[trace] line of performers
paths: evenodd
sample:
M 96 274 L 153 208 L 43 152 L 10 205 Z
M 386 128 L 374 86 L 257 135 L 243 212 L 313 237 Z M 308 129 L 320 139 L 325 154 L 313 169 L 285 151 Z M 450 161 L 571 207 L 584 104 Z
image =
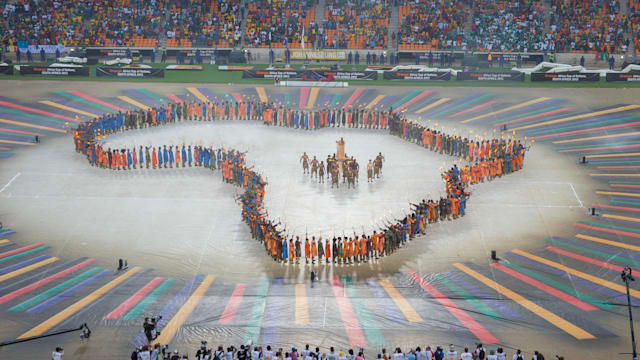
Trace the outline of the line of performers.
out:
M 113 117 L 122 114 L 112 114 L 80 124 L 74 134 L 76 150 L 84 154 L 92 165 L 115 170 L 198 166 L 221 170 L 223 180 L 245 190 L 237 199 L 241 204 L 243 220 L 248 224 L 253 238 L 261 242 L 267 252 L 274 260 L 285 263 L 301 263 L 350 264 L 368 261 L 391 254 L 416 235 L 425 233 L 428 224 L 464 216 L 470 192 L 465 191 L 469 184 L 487 180 L 521 169 L 526 149 L 519 141 L 487 140 L 476 142 L 429 129 L 405 119 L 400 114 L 390 113 L 388 120 L 391 134 L 434 151 L 465 158 L 472 162 L 470 166 L 453 167 L 442 173 L 445 184 L 445 195 L 439 199 L 426 199 L 417 204 L 410 204 L 412 211 L 400 219 L 385 219 L 383 223 L 377 223 L 378 229 L 368 233 L 334 236 L 324 239 L 316 234 L 306 235 L 303 241 L 298 234 L 289 234 L 286 225 L 269 218 L 263 203 L 267 184 L 261 175 L 245 164 L 245 153 L 236 150 L 198 146 L 165 146 L 122 149 L 104 149 L 100 141 L 101 134 L 125 130 L 127 126 L 103 127 L 107 123 L 111 123 Z M 141 115 L 146 119 L 153 109 Z

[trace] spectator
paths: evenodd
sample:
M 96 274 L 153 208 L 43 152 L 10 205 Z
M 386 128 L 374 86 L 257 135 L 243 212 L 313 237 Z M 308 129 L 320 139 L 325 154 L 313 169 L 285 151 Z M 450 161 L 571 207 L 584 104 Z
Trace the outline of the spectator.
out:
M 56 347 L 55 351 L 53 351 L 52 356 L 52 360 L 62 360 L 63 358 L 64 352 L 63 348 L 59 347 Z
M 461 49 L 464 44 L 464 25 L 468 20 L 469 9 L 465 7 L 463 1 L 428 0 L 405 0 L 400 2 L 399 9 L 398 30 L 397 39 L 399 48 L 404 49 L 413 44 L 423 50 L 430 49 Z
M 387 0 L 327 0 L 326 17 L 326 24 L 323 25 L 326 29 L 329 46 L 333 45 L 337 48 L 382 49 L 388 47 L 388 31 L 389 19 L 391 12 L 391 3 Z

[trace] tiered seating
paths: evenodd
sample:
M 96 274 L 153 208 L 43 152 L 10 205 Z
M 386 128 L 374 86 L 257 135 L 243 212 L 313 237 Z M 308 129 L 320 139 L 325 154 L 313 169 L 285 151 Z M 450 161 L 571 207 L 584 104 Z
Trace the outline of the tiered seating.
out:
M 218 1 L 194 2 L 187 6 L 183 7 L 175 3 L 170 6 L 170 18 L 166 26 L 168 40 L 167 47 L 232 47 L 240 40 L 241 32 L 241 25 L 240 2 L 236 0 L 220 0 Z
M 540 2 L 532 2 L 527 0 L 509 1 L 501 1 L 483 0 L 474 3 L 474 14 L 471 25 L 471 33 L 466 36 L 468 47 L 475 50 L 496 51 L 552 51 L 553 43 L 550 38 L 545 32 L 544 9 Z
M 617 1 L 606 2 L 602 0 L 553 0 L 551 12 L 551 34 L 555 41 L 557 52 L 602 52 L 613 53 L 620 50 L 623 40 L 624 25 L 625 19 L 620 14 L 619 5 Z
M 632 35 L 633 36 L 631 40 L 635 43 L 635 51 L 637 55 L 640 55 L 640 0 L 630 0 L 630 8 L 629 29 Z
M 335 47 L 337 41 L 338 48 L 378 49 L 386 48 L 388 43 L 388 31 L 389 19 L 391 14 L 392 4 L 386 0 L 328 0 L 325 15 L 326 22 L 325 27 L 327 35 L 326 47 Z
M 461 1 L 438 0 L 434 1 L 419 0 L 405 1 L 399 5 L 399 24 L 397 37 L 399 49 L 404 50 L 416 49 L 421 50 L 427 50 L 459 48 L 462 44 L 464 32 L 464 25 L 468 19 L 468 10 Z
M 3 13 L 0 23 L 0 39 L 5 45 L 14 46 L 20 40 L 32 45 L 40 45 L 63 44 L 71 46 L 91 43 L 90 37 L 82 31 L 83 25 L 83 16 L 89 9 L 86 2 L 80 1 L 66 1 L 40 0 L 37 4 L 33 1 L 22 0 L 18 1 L 4 1 L 0 2 Z
M 292 0 L 286 1 L 282 0 L 260 1 L 250 2 L 245 33 L 245 43 L 247 47 L 264 48 L 269 47 L 269 42 L 273 48 L 284 48 L 286 38 L 289 47 L 300 47 L 302 32 L 304 27 L 305 47 L 311 48 L 317 34 L 315 20 L 315 0 Z
M 97 0 L 88 2 L 87 8 L 84 13 L 85 19 L 89 22 L 89 26 L 86 30 L 90 45 L 103 46 L 143 46 L 147 47 L 156 45 L 157 34 L 161 31 L 163 2 L 159 0 L 153 5 L 148 2 L 136 2 L 135 6 L 131 6 L 131 0 Z

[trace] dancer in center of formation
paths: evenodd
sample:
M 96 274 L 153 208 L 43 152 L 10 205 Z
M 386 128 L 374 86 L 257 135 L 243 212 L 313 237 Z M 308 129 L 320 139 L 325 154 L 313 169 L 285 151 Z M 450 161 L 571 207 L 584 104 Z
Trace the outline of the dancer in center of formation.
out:
M 298 264 L 303 256 L 299 235 L 289 234 L 285 225 L 268 218 L 263 204 L 267 183 L 260 175 L 245 164 L 245 153 L 232 149 L 191 144 L 146 146 L 112 149 L 99 141 L 106 135 L 122 131 L 157 126 L 177 121 L 200 120 L 262 119 L 264 124 L 309 129 L 332 126 L 362 127 L 380 129 L 389 129 L 389 133 L 429 150 L 463 159 L 467 163 L 459 168 L 455 165 L 441 175 L 445 183 L 445 195 L 437 199 L 426 199 L 416 204 L 410 204 L 411 212 L 399 219 L 386 219 L 378 221 L 370 233 L 336 236 L 323 239 L 322 234 L 305 235 L 304 263 L 345 264 L 361 263 L 389 255 L 417 235 L 426 233 L 429 224 L 464 216 L 469 197 L 468 186 L 493 179 L 521 169 L 527 148 L 517 139 L 492 139 L 474 140 L 433 130 L 408 120 L 400 113 L 354 109 L 320 109 L 312 111 L 289 109 L 259 102 L 237 102 L 199 103 L 191 102 L 172 103 L 149 109 L 107 114 L 80 124 L 74 132 L 74 142 L 77 151 L 85 155 L 90 164 L 105 169 L 133 171 L 147 169 L 161 170 L 190 166 L 221 170 L 223 181 L 240 187 L 245 191 L 237 198 L 242 206 L 242 217 L 249 227 L 253 238 L 261 242 L 270 256 L 280 263 Z M 355 159 L 345 156 L 343 164 L 343 183 L 347 182 L 349 187 L 355 186 L 359 167 Z M 381 153 L 366 165 L 368 182 L 380 176 L 384 157 Z M 335 156 L 326 158 L 326 171 L 331 177 L 332 186 L 339 186 L 339 165 Z M 318 164 L 314 156 L 311 167 L 317 167 L 318 182 L 324 182 L 325 165 L 322 161 Z M 305 152 L 300 159 L 305 173 L 309 173 L 309 158 Z

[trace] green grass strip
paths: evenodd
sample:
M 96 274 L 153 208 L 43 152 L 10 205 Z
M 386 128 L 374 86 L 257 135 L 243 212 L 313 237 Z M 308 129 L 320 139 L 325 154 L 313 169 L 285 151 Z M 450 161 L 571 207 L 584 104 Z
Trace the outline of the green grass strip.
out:
M 110 108 L 90 101 L 75 95 L 62 91 L 56 91 L 55 94 L 69 99 L 78 102 L 92 107 L 97 108 L 105 112 L 110 113 L 116 112 L 116 110 Z
M 584 145 L 567 147 L 563 147 L 555 148 L 556 151 L 564 150 L 581 149 L 589 149 L 603 147 L 618 146 L 631 145 L 635 145 L 640 144 L 640 141 L 635 141 L 631 142 L 608 143 L 592 145 Z
M 58 126 L 65 123 L 65 121 L 60 119 L 47 117 L 39 115 L 33 115 L 25 112 L 13 110 L 6 109 L 2 108 L 1 110 L 0 108 L 0 113 L 6 114 L 10 114 L 19 116 L 35 120 L 46 122 Z
M 45 250 L 50 248 L 50 246 L 46 245 L 45 245 L 20 253 L 1 259 L 0 258 L 0 263 L 1 263 L 19 258 L 25 256 L 30 255 L 37 252 Z
M 557 289 L 572 295 L 581 300 L 591 304 L 601 309 L 610 309 L 614 307 L 609 303 L 595 298 L 577 290 L 572 287 L 552 279 L 546 276 L 534 271 L 525 268 L 508 261 L 502 261 L 499 263 L 521 273 L 537 280 Z
M 485 303 L 477 298 L 442 275 L 440 274 L 435 274 L 434 277 L 450 290 L 454 292 L 459 297 L 467 302 L 481 313 L 487 316 L 494 318 L 502 318 L 500 315 Z
M 413 90 L 406 95 L 395 102 L 394 102 L 392 106 L 395 108 L 403 104 L 408 101 L 412 98 L 416 96 L 421 93 L 421 90 Z
M 489 124 L 494 124 L 513 120 L 529 116 L 556 110 L 560 108 L 561 107 L 556 106 L 552 106 L 550 107 L 549 107 L 530 112 L 522 114 L 520 114 L 505 118 L 489 122 Z
M 270 279 L 267 277 L 263 277 L 260 282 L 258 288 L 256 295 L 256 299 L 246 329 L 242 343 L 247 344 L 250 340 L 254 344 L 258 342 L 262 323 L 266 305 L 266 300 L 270 285 Z
M 577 223 L 593 226 L 596 226 L 611 229 L 623 231 L 636 233 L 640 234 L 640 229 L 613 225 L 599 223 L 584 221 L 577 221 Z
M 48 290 L 21 303 L 14 306 L 7 310 L 13 312 L 22 311 L 26 310 L 32 306 L 37 304 L 61 292 L 75 284 L 79 282 L 96 273 L 101 270 L 99 267 L 96 267 L 91 269 Z
M 546 238 L 545 241 L 549 242 L 555 245 L 580 251 L 584 252 L 606 259 L 607 261 L 612 259 L 624 263 L 631 263 L 635 265 L 640 265 L 640 261 L 638 261 L 616 255 L 613 255 L 595 250 L 564 242 L 553 239 Z
M 552 130 L 548 130 L 533 132 L 529 135 L 535 136 L 548 134 L 567 131 L 568 130 L 573 130 L 583 128 L 589 128 L 595 125 L 603 125 L 615 123 L 622 122 L 629 120 L 635 120 L 640 119 L 640 116 L 628 116 L 626 117 L 609 120 L 589 123 L 563 127 L 554 129 Z
M 439 112 L 433 115 L 433 117 L 441 116 L 446 115 L 461 108 L 462 108 L 477 102 L 494 96 L 493 94 L 485 94 L 483 95 L 465 102 L 448 109 Z
M 145 309 L 150 305 L 155 302 L 160 295 L 167 289 L 172 285 L 175 280 L 176 279 L 170 278 L 165 280 L 146 297 L 124 315 L 122 319 L 125 320 L 131 320 L 135 319 L 142 314 Z
M 332 99 L 330 105 L 331 107 L 335 107 L 339 102 L 343 94 L 341 93 L 337 93 L 339 94 L 335 94 Z
M 385 339 L 379 328 L 379 327 L 373 319 L 369 311 L 367 306 L 360 295 L 357 289 L 352 286 L 352 282 L 350 276 L 342 276 L 342 280 L 344 284 L 346 296 L 351 300 L 355 313 L 368 340 L 368 344 L 372 346 L 384 346 L 386 343 Z
M 159 103 L 162 104 L 166 102 L 166 100 L 154 93 L 146 89 L 142 88 L 137 88 L 135 90 L 146 95 L 147 96 L 155 100 Z

